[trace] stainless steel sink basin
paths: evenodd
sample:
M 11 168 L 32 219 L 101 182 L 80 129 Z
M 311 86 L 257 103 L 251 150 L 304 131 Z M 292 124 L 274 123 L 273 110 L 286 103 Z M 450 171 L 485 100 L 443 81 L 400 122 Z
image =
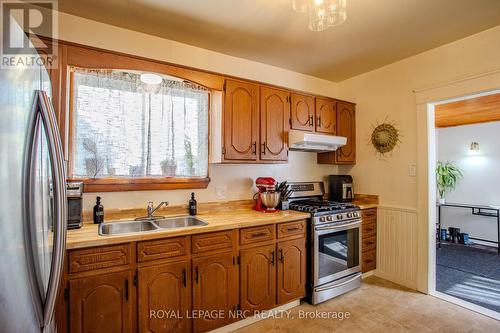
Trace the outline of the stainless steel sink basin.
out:
M 149 221 L 123 221 L 119 222 L 114 222 L 104 223 L 100 224 L 99 229 L 99 235 L 113 235 L 126 233 L 139 232 L 145 232 L 158 230 L 158 226 L 153 223 Z
M 189 227 L 196 226 L 203 226 L 209 224 L 195 217 L 189 216 L 183 216 L 181 217 L 175 217 L 162 219 L 154 221 L 154 223 L 158 225 L 158 227 L 162 229 L 177 228 Z
M 162 218 L 162 219 L 142 221 L 124 221 L 103 223 L 99 226 L 98 233 L 103 236 L 110 235 L 115 235 L 127 233 L 141 232 L 153 232 L 162 229 L 168 229 L 207 225 L 207 223 L 195 217 L 189 216 L 181 216 L 183 217 Z

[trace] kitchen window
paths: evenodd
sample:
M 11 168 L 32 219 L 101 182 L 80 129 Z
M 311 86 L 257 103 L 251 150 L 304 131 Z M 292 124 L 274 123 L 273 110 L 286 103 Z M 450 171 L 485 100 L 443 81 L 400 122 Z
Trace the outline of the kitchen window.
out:
M 87 180 L 86 184 L 108 184 L 146 183 L 177 182 L 186 185 L 191 180 L 208 179 L 208 129 L 209 91 L 201 86 L 171 77 L 155 75 L 159 82 L 153 83 L 144 79 L 143 73 L 131 71 L 107 70 L 94 70 L 71 68 L 70 75 L 71 79 L 70 92 L 71 100 L 70 153 L 71 157 L 70 166 L 72 178 Z

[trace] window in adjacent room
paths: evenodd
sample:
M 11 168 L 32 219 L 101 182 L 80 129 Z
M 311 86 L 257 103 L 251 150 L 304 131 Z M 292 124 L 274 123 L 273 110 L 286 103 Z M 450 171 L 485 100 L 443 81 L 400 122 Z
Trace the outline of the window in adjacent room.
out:
M 202 86 L 165 76 L 152 76 L 154 83 L 139 72 L 110 70 L 92 70 L 72 68 L 71 73 L 72 81 L 70 93 L 72 97 L 71 148 L 72 159 L 70 165 L 72 178 L 96 179 L 159 178 L 169 179 L 182 178 L 206 178 L 208 174 L 208 125 L 209 91 Z

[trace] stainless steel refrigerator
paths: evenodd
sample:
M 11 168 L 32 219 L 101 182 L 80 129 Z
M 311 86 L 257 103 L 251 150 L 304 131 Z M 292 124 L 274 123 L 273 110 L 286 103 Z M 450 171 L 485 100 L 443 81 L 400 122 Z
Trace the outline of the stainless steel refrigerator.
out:
M 49 76 L 45 68 L 32 69 L 16 67 L 18 68 L 0 69 L 0 249 L 0 332 L 55 332 L 54 308 L 61 277 L 66 235 L 66 203 L 64 157 L 55 114 L 50 101 L 50 85 Z

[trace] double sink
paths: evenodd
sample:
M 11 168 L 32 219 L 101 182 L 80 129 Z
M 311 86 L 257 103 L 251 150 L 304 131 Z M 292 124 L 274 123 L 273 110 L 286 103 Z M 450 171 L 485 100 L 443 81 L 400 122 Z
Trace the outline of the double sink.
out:
M 110 235 L 115 235 L 127 233 L 150 232 L 167 229 L 173 229 L 206 225 L 209 224 L 193 216 L 180 216 L 182 217 L 163 218 L 150 220 L 126 221 L 103 223 L 99 225 L 98 233 L 103 236 Z

